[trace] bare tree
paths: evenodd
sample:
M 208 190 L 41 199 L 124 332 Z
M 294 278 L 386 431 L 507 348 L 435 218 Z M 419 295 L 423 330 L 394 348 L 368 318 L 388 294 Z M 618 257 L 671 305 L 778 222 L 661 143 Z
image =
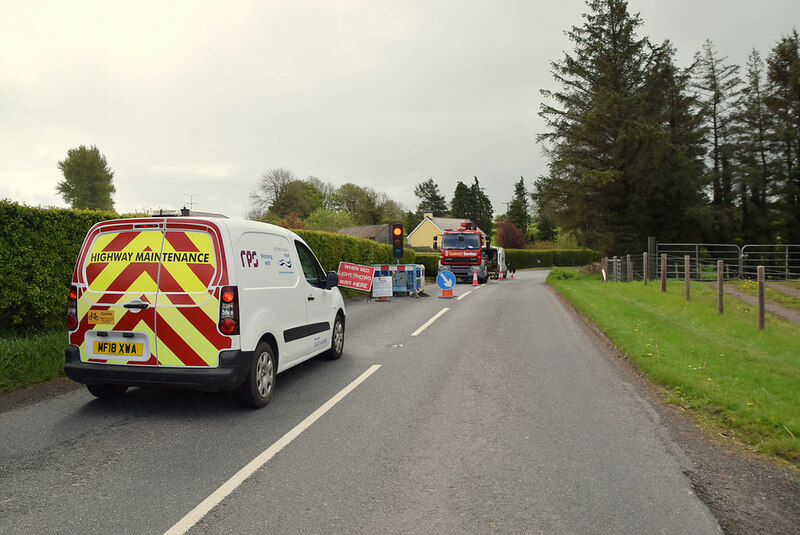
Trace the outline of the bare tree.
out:
M 297 178 L 293 172 L 284 168 L 273 168 L 266 171 L 262 176 L 257 190 L 250 192 L 250 198 L 253 206 L 248 212 L 248 217 L 252 219 L 258 219 L 264 216 L 269 208 L 280 195 L 287 185 L 297 180 Z

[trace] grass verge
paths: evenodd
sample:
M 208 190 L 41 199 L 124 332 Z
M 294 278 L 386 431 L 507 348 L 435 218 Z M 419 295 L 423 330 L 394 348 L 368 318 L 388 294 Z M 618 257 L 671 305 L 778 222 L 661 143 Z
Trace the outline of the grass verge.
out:
M 66 343 L 66 331 L 61 328 L 49 331 L 27 335 L 0 333 L 0 393 L 15 390 L 63 376 L 64 354 Z
M 717 314 L 715 290 L 702 283 L 691 283 L 691 301 L 684 300 L 684 284 L 671 283 L 666 293 L 660 292 L 660 284 L 624 283 L 603 283 L 597 276 L 561 277 L 552 275 L 547 281 L 608 336 L 614 345 L 627 356 L 648 379 L 671 392 L 670 401 L 695 412 L 704 420 L 764 453 L 779 457 L 800 467 L 800 327 L 769 314 L 765 331 L 758 331 L 756 308 L 727 297 L 724 315 Z
M 784 307 L 800 310 L 800 298 L 795 297 L 766 285 L 765 290 L 765 301 L 772 302 Z M 751 280 L 737 280 L 727 284 L 732 284 L 740 291 L 749 295 L 758 296 L 758 282 Z M 795 285 L 790 283 L 780 283 L 790 287 L 795 287 Z

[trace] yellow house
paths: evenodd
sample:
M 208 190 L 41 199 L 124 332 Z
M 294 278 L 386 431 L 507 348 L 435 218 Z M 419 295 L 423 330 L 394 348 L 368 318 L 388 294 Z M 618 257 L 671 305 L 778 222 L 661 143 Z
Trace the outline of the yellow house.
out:
M 452 218 L 434 217 L 432 213 L 425 213 L 423 221 L 407 235 L 407 242 L 412 247 L 425 247 L 438 249 L 441 243 L 443 230 L 456 230 L 460 227 L 462 222 L 471 220 L 460 218 Z

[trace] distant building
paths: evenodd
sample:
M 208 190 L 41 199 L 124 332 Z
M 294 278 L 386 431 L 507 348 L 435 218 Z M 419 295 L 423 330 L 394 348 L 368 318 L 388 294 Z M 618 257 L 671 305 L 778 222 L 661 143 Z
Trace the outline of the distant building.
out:
M 434 217 L 433 213 L 425 213 L 423 221 L 407 235 L 407 242 L 412 247 L 420 247 L 435 248 L 439 248 L 441 244 L 442 234 L 443 230 L 458 230 L 463 222 L 472 220 L 461 218 L 454 218 Z M 476 226 L 476 227 L 486 238 L 486 234 Z
M 337 232 L 355 237 L 369 239 L 382 243 L 391 244 L 389 225 L 387 224 L 380 224 L 378 225 L 354 226 L 342 228 Z

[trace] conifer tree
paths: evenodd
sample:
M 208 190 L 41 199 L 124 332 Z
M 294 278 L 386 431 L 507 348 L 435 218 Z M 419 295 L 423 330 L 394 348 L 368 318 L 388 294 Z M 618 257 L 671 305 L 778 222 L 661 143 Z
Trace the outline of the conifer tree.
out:
M 541 92 L 551 104 L 542 105 L 540 113 L 549 129 L 537 138 L 544 143 L 549 159 L 549 174 L 537 180 L 535 199 L 541 214 L 552 219 L 563 229 L 575 232 L 581 244 L 607 251 L 642 247 L 649 234 L 664 240 L 688 237 L 683 233 L 697 227 L 702 199 L 694 173 L 697 169 L 696 157 L 701 151 L 694 140 L 697 127 L 691 118 L 691 99 L 685 95 L 686 76 L 674 66 L 674 51 L 668 42 L 656 47 L 636 33 L 642 22 L 638 14 L 631 15 L 625 0 L 590 0 L 584 24 L 567 32 L 574 45 L 574 52 L 551 64 L 551 71 L 561 90 Z
M 739 197 L 739 207 L 741 211 L 741 226 L 738 236 L 750 243 L 766 243 L 772 241 L 769 228 L 768 201 L 773 187 L 772 157 L 769 146 L 770 116 L 766 107 L 763 75 L 764 64 L 758 51 L 754 48 L 747 59 L 747 81 L 742 90 L 741 106 L 737 115 L 736 142 L 737 148 L 737 164 L 740 174 Z
M 454 193 L 451 203 L 450 202 L 451 209 L 450 213 L 453 218 L 458 218 L 471 219 L 472 215 L 472 203 L 470 189 L 466 184 L 458 180 Z
M 776 180 L 778 186 L 779 202 L 778 207 L 781 213 L 784 230 L 781 238 L 788 243 L 800 243 L 800 36 L 796 30 L 788 36 L 782 37 L 772 50 L 767 60 L 767 75 L 769 87 L 769 95 L 766 100 L 767 106 L 772 116 L 772 128 L 771 137 L 774 143 Z
M 467 186 L 464 182 L 458 181 L 451 204 L 451 216 L 455 218 L 462 218 L 471 220 L 484 232 L 491 235 L 493 227 L 493 212 L 492 203 L 480 185 L 478 178 L 474 176 L 474 181 L 471 186 Z
M 478 178 L 474 176 L 474 181 L 470 188 L 470 192 L 473 204 L 472 215 L 471 219 L 487 234 L 491 236 L 493 229 L 493 221 L 494 217 L 492 203 L 480 185 Z
M 436 216 L 443 216 L 447 214 L 447 203 L 445 198 L 439 190 L 437 185 L 431 177 L 429 179 L 417 185 L 414 190 L 414 193 L 420 201 L 416 208 L 419 215 L 426 213 L 432 213 Z
M 739 105 L 741 80 L 738 76 L 739 66 L 726 64 L 727 57 L 719 57 L 712 42 L 707 39 L 701 48 L 695 55 L 695 78 L 693 86 L 699 93 L 700 111 L 703 117 L 707 134 L 706 139 L 709 182 L 712 186 L 712 204 L 714 208 L 714 228 L 711 239 L 716 242 L 726 242 L 733 239 L 736 227 L 734 206 L 734 190 L 737 186 L 738 172 L 734 165 L 736 149 L 734 137 L 734 118 Z
M 507 218 L 513 224 L 525 235 L 530 221 L 530 215 L 528 211 L 528 194 L 525 186 L 523 177 L 514 185 L 514 195 L 508 206 Z

